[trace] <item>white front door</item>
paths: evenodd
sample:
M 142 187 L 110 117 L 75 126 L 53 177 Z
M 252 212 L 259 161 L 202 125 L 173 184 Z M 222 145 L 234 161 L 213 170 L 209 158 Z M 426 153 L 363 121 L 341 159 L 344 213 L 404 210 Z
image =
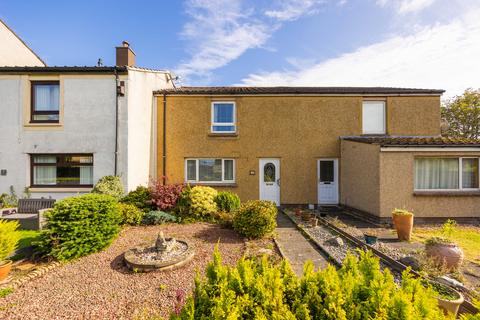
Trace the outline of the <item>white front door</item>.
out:
M 259 159 L 259 166 L 260 200 L 267 200 L 275 202 L 279 207 L 280 203 L 280 159 Z
M 318 203 L 326 205 L 327 204 L 333 205 L 334 204 L 338 204 L 338 197 L 339 199 L 338 190 L 338 159 L 319 159 L 317 165 L 318 191 Z

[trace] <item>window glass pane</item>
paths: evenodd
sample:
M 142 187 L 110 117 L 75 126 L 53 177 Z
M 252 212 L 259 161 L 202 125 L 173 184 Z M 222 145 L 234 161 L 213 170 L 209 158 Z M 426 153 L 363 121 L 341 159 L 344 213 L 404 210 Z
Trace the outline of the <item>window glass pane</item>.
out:
M 458 176 L 459 176 L 458 159 L 456 158 L 417 158 L 415 161 L 415 189 L 458 189 L 459 185 Z
M 34 111 L 59 111 L 59 84 L 34 84 Z M 35 120 L 40 120 L 39 118 Z
M 80 177 L 79 181 L 81 185 L 89 185 L 93 184 L 93 166 L 79 166 L 80 170 Z
M 320 181 L 323 182 L 333 182 L 334 180 L 334 161 L 328 160 L 330 161 L 320 161 Z
M 33 168 L 33 183 L 36 185 L 55 185 L 57 180 L 56 173 L 56 167 L 54 166 L 37 166 Z
M 370 134 L 385 134 L 385 103 L 382 101 L 364 101 L 363 104 L 363 112 L 362 117 L 363 133 Z
M 477 188 L 479 187 L 479 183 L 478 178 L 479 178 L 478 167 L 478 159 L 476 158 L 466 158 L 462 159 L 462 187 L 465 188 Z
M 203 181 L 207 182 L 212 181 L 221 181 L 222 179 L 222 160 L 220 159 L 199 159 L 199 181 Z
M 275 182 L 276 180 L 276 169 L 274 164 L 272 163 L 266 163 L 264 166 L 264 182 Z
M 235 130 L 235 126 L 213 126 L 213 131 L 216 132 L 234 132 Z
M 57 161 L 57 160 L 56 156 L 44 155 L 40 156 L 35 156 L 33 157 L 34 163 L 56 163 Z
M 195 181 L 196 179 L 196 160 L 187 160 L 187 180 L 191 181 Z
M 59 114 L 34 114 L 33 116 L 33 120 L 40 121 L 58 121 L 59 119 Z
M 65 162 L 78 163 L 86 164 L 87 163 L 93 163 L 93 156 L 67 156 L 65 160 Z
M 234 167 L 234 161 L 232 160 L 224 160 L 224 180 L 226 180 L 230 181 L 234 180 L 234 173 L 233 175 Z
M 214 106 L 214 117 L 213 122 L 216 123 L 233 123 L 234 121 L 234 108 L 233 104 L 229 103 L 215 103 Z
M 33 167 L 33 185 L 75 186 L 78 185 L 93 185 L 93 155 L 32 155 Z

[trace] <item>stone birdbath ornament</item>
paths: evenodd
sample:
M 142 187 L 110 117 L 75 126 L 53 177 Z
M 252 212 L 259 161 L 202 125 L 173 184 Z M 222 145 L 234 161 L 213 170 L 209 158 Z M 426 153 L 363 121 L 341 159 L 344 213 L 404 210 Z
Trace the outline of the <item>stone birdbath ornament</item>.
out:
M 154 244 L 150 246 L 141 246 L 133 248 L 125 252 L 124 259 L 128 267 L 135 272 L 145 272 L 159 270 L 170 270 L 184 265 L 192 259 L 194 255 L 194 250 L 186 241 L 173 238 L 165 238 L 163 232 L 160 232 Z

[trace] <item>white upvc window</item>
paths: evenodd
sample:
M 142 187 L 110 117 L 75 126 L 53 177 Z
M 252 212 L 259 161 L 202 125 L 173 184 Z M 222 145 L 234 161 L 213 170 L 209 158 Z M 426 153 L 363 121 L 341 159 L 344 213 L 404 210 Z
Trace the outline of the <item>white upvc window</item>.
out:
M 415 159 L 415 190 L 421 191 L 426 190 L 451 191 L 452 190 L 478 190 L 480 177 L 479 172 L 479 158 L 475 157 L 454 157 L 450 158 L 432 157 L 420 157 Z
M 195 183 L 235 183 L 235 160 L 226 158 L 198 158 L 194 159 L 190 158 L 185 160 L 185 181 Z
M 362 126 L 363 134 L 386 134 L 386 122 L 385 101 L 363 101 L 362 112 Z
M 211 107 L 211 133 L 236 133 L 236 111 L 235 102 L 229 101 L 213 101 Z

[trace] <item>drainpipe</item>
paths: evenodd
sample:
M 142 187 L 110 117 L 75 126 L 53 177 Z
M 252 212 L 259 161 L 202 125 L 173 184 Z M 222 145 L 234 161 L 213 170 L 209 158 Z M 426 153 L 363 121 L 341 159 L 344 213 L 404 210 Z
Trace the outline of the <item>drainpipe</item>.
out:
M 118 110 L 119 106 L 119 92 L 118 94 L 119 77 L 117 67 L 114 68 L 115 80 L 115 98 L 116 96 L 115 103 L 116 103 L 115 110 L 115 142 L 114 163 L 114 175 L 117 176 L 117 172 L 118 152 L 118 124 L 119 120 L 118 118 L 119 114 Z
M 163 148 L 162 163 L 162 177 L 163 185 L 167 184 L 166 183 L 166 162 L 167 158 L 166 151 L 166 120 L 167 108 L 166 99 L 166 95 L 164 92 L 163 97 L 163 142 L 162 140 L 163 145 L 162 150 Z

